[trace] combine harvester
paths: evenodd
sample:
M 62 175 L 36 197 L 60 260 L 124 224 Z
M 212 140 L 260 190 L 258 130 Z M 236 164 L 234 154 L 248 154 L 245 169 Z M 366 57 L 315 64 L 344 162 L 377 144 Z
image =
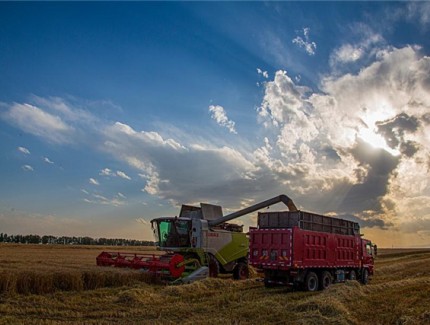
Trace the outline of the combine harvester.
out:
M 151 223 L 155 238 L 158 243 L 158 249 L 164 251 L 164 255 L 114 252 L 102 252 L 97 258 L 97 265 L 102 266 L 128 267 L 135 269 L 140 269 L 162 279 L 176 283 L 189 283 L 209 276 L 216 277 L 220 274 L 233 274 L 233 279 L 246 279 L 249 275 L 248 262 L 249 242 L 247 234 L 243 232 L 243 226 L 226 222 L 281 202 L 285 204 L 290 211 L 298 211 L 293 202 L 287 195 L 281 195 L 224 216 L 223 215 L 221 206 L 201 203 L 199 207 L 182 205 L 179 217 L 165 217 L 153 219 Z

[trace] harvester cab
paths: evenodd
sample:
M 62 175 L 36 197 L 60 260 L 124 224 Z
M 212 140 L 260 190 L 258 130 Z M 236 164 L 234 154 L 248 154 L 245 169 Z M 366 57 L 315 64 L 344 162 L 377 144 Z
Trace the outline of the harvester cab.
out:
M 177 283 L 187 283 L 210 276 L 215 277 L 221 274 L 232 274 L 234 279 L 244 279 L 249 276 L 248 261 L 249 242 L 247 234 L 243 232 L 243 226 L 227 222 L 266 207 L 281 202 L 288 206 L 290 211 L 296 211 L 297 209 L 291 199 L 284 194 L 224 216 L 221 206 L 203 203 L 199 207 L 187 205 L 182 206 L 179 217 L 162 217 L 151 220 L 151 224 L 157 244 L 159 250 L 164 251 L 164 255 L 102 252 L 97 259 L 97 265 L 126 266 L 143 270 Z

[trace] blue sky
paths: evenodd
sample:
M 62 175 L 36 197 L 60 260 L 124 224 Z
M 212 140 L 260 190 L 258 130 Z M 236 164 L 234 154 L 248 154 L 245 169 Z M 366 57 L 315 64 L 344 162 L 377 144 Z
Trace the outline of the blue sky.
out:
M 430 246 L 430 109 L 429 53 L 430 5 L 425 2 L 268 2 L 34 3 L 2 3 L 0 7 L 0 174 L 0 232 L 151 239 L 148 220 L 160 216 L 177 214 L 181 203 L 209 202 L 223 205 L 225 213 L 282 193 L 292 196 L 299 208 L 360 221 L 366 235 L 384 246 Z M 240 219 L 246 226 L 255 224 L 255 215 Z

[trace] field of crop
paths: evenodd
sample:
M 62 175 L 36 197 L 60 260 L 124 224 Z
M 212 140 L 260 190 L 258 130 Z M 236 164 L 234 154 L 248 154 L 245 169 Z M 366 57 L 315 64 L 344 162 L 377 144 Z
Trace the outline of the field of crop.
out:
M 228 279 L 208 279 L 188 285 L 172 286 L 150 283 L 150 279 L 138 271 L 95 267 L 95 258 L 104 247 L 22 245 L 0 245 L 0 324 L 217 324 L 264 324 L 268 323 L 295 324 L 430 324 L 430 250 L 380 250 L 376 263 L 376 274 L 369 285 L 363 286 L 356 281 L 333 285 L 326 291 L 314 293 L 292 291 L 287 288 L 266 289 L 256 278 L 243 281 L 235 281 Z M 120 250 L 147 251 L 154 249 L 130 247 Z M 116 250 L 111 247 L 105 250 Z

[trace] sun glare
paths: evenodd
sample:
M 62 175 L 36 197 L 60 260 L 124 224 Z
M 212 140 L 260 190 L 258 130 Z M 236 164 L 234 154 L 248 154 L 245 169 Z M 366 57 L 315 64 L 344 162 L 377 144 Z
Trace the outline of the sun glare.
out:
M 400 154 L 400 152 L 396 149 L 394 149 L 388 146 L 386 140 L 380 135 L 376 133 L 372 130 L 367 128 L 363 128 L 358 132 L 357 136 L 361 139 L 375 148 L 383 149 L 384 150 L 390 153 L 391 155 L 396 156 Z
M 357 136 L 358 137 L 367 143 L 376 148 L 382 149 L 390 153 L 391 155 L 396 156 L 401 153 L 396 149 L 389 147 L 384 137 L 376 132 L 376 122 L 388 120 L 393 114 L 391 107 L 385 103 L 381 105 L 379 109 L 368 113 L 362 118 L 368 127 L 363 127 L 358 131 Z

